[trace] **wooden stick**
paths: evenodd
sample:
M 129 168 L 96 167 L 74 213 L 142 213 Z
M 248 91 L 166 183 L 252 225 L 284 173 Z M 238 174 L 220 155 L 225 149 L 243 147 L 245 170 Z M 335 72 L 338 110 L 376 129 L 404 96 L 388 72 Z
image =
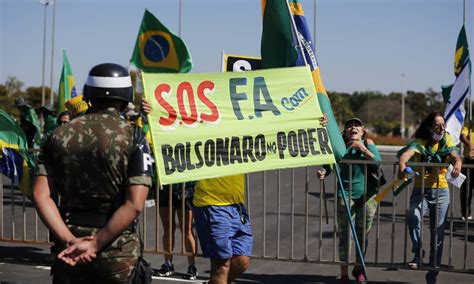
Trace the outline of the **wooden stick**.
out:
M 325 180 L 323 180 L 325 179 L 321 180 L 322 184 L 322 195 L 324 206 L 326 220 L 326 224 L 329 224 L 328 217 L 327 202 L 326 195 L 325 184 Z

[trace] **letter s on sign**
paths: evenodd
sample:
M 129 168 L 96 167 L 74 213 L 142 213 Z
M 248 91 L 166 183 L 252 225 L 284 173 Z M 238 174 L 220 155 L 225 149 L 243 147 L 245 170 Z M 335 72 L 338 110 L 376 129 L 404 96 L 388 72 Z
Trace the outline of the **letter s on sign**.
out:
M 233 65 L 233 71 L 235 72 L 239 72 L 248 71 L 252 70 L 252 66 L 251 65 L 248 61 L 244 60 L 237 60 Z
M 163 108 L 167 113 L 168 111 L 168 117 L 160 117 L 159 121 L 160 125 L 164 126 L 168 126 L 173 124 L 176 120 L 177 116 L 176 110 L 165 100 L 164 96 L 169 96 L 170 94 L 169 93 L 171 89 L 170 85 L 166 84 L 161 84 L 156 87 L 154 94 L 157 101 Z
M 216 106 L 213 102 L 209 100 L 208 96 L 204 93 L 208 89 L 209 93 L 213 92 L 215 86 L 213 82 L 208 80 L 207 80 L 205 81 L 204 81 L 199 84 L 197 92 L 199 100 L 206 106 L 211 110 L 211 114 L 201 113 L 200 115 L 200 119 L 204 122 L 213 122 L 218 120 L 219 116 L 219 112 Z

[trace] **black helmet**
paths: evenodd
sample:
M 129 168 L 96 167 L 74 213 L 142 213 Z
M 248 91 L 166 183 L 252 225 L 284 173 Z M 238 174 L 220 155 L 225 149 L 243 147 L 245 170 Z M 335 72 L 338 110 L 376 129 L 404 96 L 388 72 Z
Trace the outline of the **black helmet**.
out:
M 104 63 L 93 67 L 90 71 L 83 90 L 83 100 L 88 102 L 92 99 L 99 99 L 103 98 L 108 99 L 116 99 L 131 102 L 133 101 L 133 91 L 131 79 L 127 70 L 121 65 L 110 63 Z

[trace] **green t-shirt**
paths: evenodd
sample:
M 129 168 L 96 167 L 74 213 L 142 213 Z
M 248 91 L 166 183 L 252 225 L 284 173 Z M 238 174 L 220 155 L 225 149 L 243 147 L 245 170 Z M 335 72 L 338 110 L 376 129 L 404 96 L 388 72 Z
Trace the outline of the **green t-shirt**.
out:
M 351 195 L 352 199 L 357 199 L 363 196 L 365 179 L 364 164 L 352 164 L 352 190 Z M 349 194 L 350 176 L 350 164 L 340 164 L 341 172 L 341 177 L 345 191 Z M 342 159 L 353 160 L 366 160 L 365 156 L 359 151 L 352 148 L 348 148 L 345 153 Z M 374 161 L 381 161 L 381 157 L 378 150 L 374 144 L 368 144 L 368 145 L 364 143 L 368 149 L 374 156 Z M 368 165 L 368 172 L 370 171 L 370 167 L 378 167 L 378 165 Z M 367 192 L 369 192 L 376 189 L 370 189 L 368 185 Z M 338 196 L 342 196 L 339 193 L 338 191 Z

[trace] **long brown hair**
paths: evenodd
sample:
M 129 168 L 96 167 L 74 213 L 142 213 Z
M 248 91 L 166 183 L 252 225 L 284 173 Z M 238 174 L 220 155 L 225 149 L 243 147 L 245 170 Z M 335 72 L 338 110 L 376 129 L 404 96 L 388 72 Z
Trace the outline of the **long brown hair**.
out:
M 444 116 L 442 113 L 438 112 L 431 112 L 425 117 L 417 129 L 414 135 L 415 138 L 417 139 L 430 140 L 432 136 L 432 134 L 431 130 L 436 117 L 441 116 L 444 120 Z

